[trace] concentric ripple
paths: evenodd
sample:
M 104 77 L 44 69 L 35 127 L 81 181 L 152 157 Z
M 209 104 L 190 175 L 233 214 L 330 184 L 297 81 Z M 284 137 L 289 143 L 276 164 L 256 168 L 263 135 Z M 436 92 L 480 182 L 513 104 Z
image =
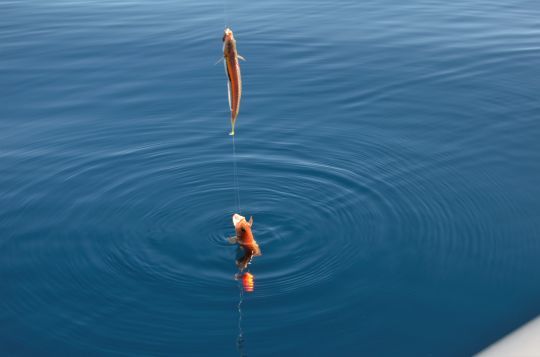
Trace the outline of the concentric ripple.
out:
M 3 221 L 22 227 L 3 241 L 6 254 L 2 264 L 15 276 L 26 275 L 28 279 L 12 280 L 3 309 L 15 312 L 27 322 L 40 324 L 35 312 L 42 310 L 62 327 L 48 332 L 49 338 L 69 341 L 79 348 L 89 348 L 88 327 L 107 318 L 107 324 L 92 338 L 118 340 L 127 336 L 170 344 L 178 333 L 189 333 L 189 329 L 213 321 L 207 332 L 225 338 L 234 321 L 234 309 L 229 310 L 229 318 L 216 324 L 211 315 L 224 313 L 224 306 L 233 306 L 236 298 L 235 247 L 228 244 L 226 238 L 234 233 L 230 216 L 236 211 L 231 141 L 221 137 L 191 157 L 181 154 L 191 143 L 181 146 L 171 141 L 153 142 L 77 160 L 73 156 L 34 152 L 6 154 L 4 160 L 15 160 L 25 171 L 44 164 L 49 169 L 19 188 L 11 198 L 12 202 L 21 201 L 10 211 L 4 211 Z M 255 277 L 255 288 L 249 298 L 262 304 L 303 295 L 309 291 L 333 291 L 340 296 L 339 302 L 318 310 L 317 300 L 257 312 L 257 325 L 249 328 L 255 334 L 272 329 L 275 313 L 284 313 L 280 323 L 295 324 L 309 321 L 319 314 L 327 315 L 356 307 L 358 291 L 415 287 L 402 285 L 408 274 L 399 268 L 422 256 L 434 274 L 444 277 L 458 259 L 466 266 L 471 259 L 490 270 L 500 254 L 497 250 L 503 237 L 481 211 L 476 182 L 466 182 L 462 175 L 444 162 L 452 162 L 453 157 L 439 157 L 435 162 L 416 156 L 406 148 L 383 144 L 372 138 L 364 137 L 359 152 L 323 160 L 314 158 L 308 151 L 285 155 L 258 150 L 246 154 L 246 147 L 262 147 L 259 139 L 239 139 L 237 160 L 242 214 L 254 217 L 254 233 L 264 254 L 254 259 L 249 269 Z M 504 195 L 480 192 L 482 202 L 505 207 L 518 215 L 523 213 Z M 512 270 L 520 269 L 518 256 L 505 255 L 499 262 Z M 24 229 L 24 222 L 31 213 L 42 223 Z M 159 334 L 148 336 L 146 320 L 151 317 Z M 156 351 L 152 344 L 142 343 L 139 347 L 149 352 Z M 84 311 L 86 300 L 98 306 L 90 312 Z M 378 282 L 363 270 L 377 269 Z M 338 327 L 345 336 L 354 332 L 348 327 Z M 158 127 L 148 135 L 158 137 L 163 132 Z M 114 343 L 102 342 L 105 348 L 115 349 Z M 74 141 L 64 138 L 63 146 L 71 146 Z M 341 136 L 344 145 L 352 138 Z M 178 303 L 190 308 L 177 310 Z

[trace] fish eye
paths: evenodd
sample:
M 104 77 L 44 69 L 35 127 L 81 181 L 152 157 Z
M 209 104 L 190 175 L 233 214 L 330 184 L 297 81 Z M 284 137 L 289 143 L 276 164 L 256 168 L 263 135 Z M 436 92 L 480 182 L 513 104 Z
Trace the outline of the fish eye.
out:
M 242 227 L 241 230 L 243 232 L 245 232 L 245 228 Z

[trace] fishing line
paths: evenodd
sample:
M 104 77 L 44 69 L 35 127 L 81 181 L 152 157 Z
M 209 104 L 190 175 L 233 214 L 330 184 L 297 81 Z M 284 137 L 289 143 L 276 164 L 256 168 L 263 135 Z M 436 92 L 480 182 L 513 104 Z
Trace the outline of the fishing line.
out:
M 241 214 L 239 185 L 238 177 L 237 162 L 235 144 L 235 137 L 233 133 L 232 137 L 233 149 L 233 158 L 234 178 L 235 194 L 235 198 L 237 213 Z M 229 29 L 229 17 L 228 0 L 223 0 L 223 9 L 224 27 Z M 231 100 L 229 92 L 229 105 Z
M 237 165 L 237 161 L 235 145 L 235 137 L 233 134 L 232 138 L 233 148 L 233 159 L 234 177 L 235 195 L 235 199 L 237 211 L 239 214 L 241 213 L 240 194 L 238 175 Z
M 229 23 L 228 6 L 228 0 L 223 0 L 223 14 L 224 24 L 224 28 L 228 28 L 229 27 Z
M 236 276 L 240 276 L 238 284 L 239 290 L 239 301 L 237 306 L 238 316 L 238 334 L 236 343 L 237 347 L 240 357 L 247 357 L 245 349 L 245 340 L 243 334 L 242 321 L 243 315 L 242 310 L 242 306 L 244 298 L 244 290 L 241 278 L 241 272 Z M 233 166 L 234 174 L 234 182 L 235 200 L 237 212 L 239 214 L 241 213 L 240 192 L 238 176 L 237 159 L 236 154 L 235 135 L 232 135 Z M 229 28 L 229 21 L 228 0 L 223 0 L 223 8 L 224 28 Z

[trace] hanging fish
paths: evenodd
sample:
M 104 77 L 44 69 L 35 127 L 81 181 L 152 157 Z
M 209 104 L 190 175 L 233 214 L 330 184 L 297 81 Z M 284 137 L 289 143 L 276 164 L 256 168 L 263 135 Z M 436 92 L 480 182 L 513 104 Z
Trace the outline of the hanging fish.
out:
M 228 77 L 228 96 L 231 113 L 231 123 L 232 129 L 229 135 L 234 135 L 235 122 L 239 112 L 242 89 L 241 73 L 240 72 L 239 59 L 245 60 L 243 57 L 238 55 L 236 47 L 236 41 L 230 28 L 224 29 L 223 44 L 224 64 L 226 73 Z
M 238 244 L 242 251 L 242 253 L 236 261 L 237 266 L 241 271 L 244 270 L 251 261 L 254 256 L 262 256 L 261 251 L 257 243 L 254 238 L 251 228 L 253 224 L 253 220 L 252 216 L 248 222 L 244 217 L 238 214 L 234 214 L 232 218 L 236 233 L 236 236 L 228 239 L 230 244 Z

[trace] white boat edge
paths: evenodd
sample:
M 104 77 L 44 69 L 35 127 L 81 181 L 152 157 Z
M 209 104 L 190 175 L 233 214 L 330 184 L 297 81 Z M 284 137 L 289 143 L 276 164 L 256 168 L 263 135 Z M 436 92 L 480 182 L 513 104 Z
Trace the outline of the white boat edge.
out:
M 508 357 L 512 356 L 521 357 L 536 357 L 540 356 L 540 317 L 538 317 L 522 326 L 480 352 L 475 357 Z

